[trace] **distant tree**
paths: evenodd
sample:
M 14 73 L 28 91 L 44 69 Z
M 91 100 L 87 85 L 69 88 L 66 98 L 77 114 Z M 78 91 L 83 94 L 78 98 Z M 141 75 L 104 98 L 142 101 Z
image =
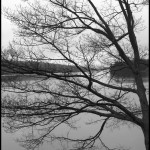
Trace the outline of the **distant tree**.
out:
M 48 1 L 37 1 L 34 3 L 25 3 L 29 6 L 20 6 L 14 11 L 4 10 L 5 16 L 19 28 L 15 33 L 19 37 L 10 47 L 2 52 L 3 66 L 11 68 L 21 68 L 14 71 L 17 73 L 41 76 L 42 78 L 36 82 L 29 81 L 23 82 L 10 82 L 8 89 L 6 83 L 2 83 L 2 98 L 1 103 L 4 126 L 7 130 L 16 131 L 25 128 L 31 128 L 38 132 L 34 136 L 30 133 L 24 140 L 20 140 L 27 149 L 33 149 L 48 140 L 52 141 L 57 140 L 69 142 L 73 144 L 74 150 L 89 149 L 97 145 L 97 141 L 101 141 L 101 144 L 106 147 L 106 145 L 102 142 L 100 137 L 107 123 L 113 125 L 121 125 L 121 123 L 132 124 L 140 127 L 144 135 L 146 150 L 149 150 L 149 108 L 148 99 L 146 95 L 147 91 L 144 84 L 140 70 L 141 59 L 148 53 L 141 48 L 136 38 L 136 33 L 142 29 L 142 23 L 140 19 L 133 16 L 145 6 L 139 5 L 143 1 L 127 0 L 119 0 L 113 1 L 107 0 L 99 2 L 99 6 L 91 0 L 81 1 L 83 0 L 50 0 Z M 82 138 L 71 137 L 69 133 L 63 136 L 54 135 L 53 132 L 61 125 L 65 125 L 72 129 L 76 129 L 74 119 L 82 114 L 90 114 L 101 119 L 98 132 L 84 139 Z M 110 76 L 110 66 L 117 61 L 123 62 L 132 72 L 134 76 L 134 82 L 126 85 L 123 78 L 118 84 L 114 80 L 115 76 Z M 39 67 L 39 62 L 62 64 L 71 65 L 78 69 L 78 73 L 70 71 L 58 73 Z M 28 63 L 24 65 L 20 63 L 14 63 L 15 61 L 36 62 L 33 68 L 32 63 Z M 129 95 L 131 94 L 135 95 L 139 98 L 134 101 Z M 5 91 L 17 93 L 12 96 L 5 94 Z M 99 123 L 99 119 L 90 123 Z M 35 96 L 31 96 L 34 92 Z
M 142 3 L 142 4 L 147 5 L 149 5 L 149 0 L 144 0 Z

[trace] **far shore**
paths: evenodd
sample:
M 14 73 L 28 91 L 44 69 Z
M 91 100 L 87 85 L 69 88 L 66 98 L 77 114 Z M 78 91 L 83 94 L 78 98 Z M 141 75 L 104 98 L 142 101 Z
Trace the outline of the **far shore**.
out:
M 45 78 L 46 80 L 46 77 L 41 75 L 31 74 L 9 74 L 5 75 L 1 75 L 1 81 L 4 82 L 10 82 L 21 81 L 34 80 L 38 80 L 43 79 Z M 123 77 L 123 78 L 120 76 L 114 76 L 114 80 L 117 82 L 121 82 L 122 80 L 122 79 L 129 82 L 133 82 L 134 81 L 133 77 Z M 144 76 L 143 79 L 144 82 L 148 82 L 149 80 L 149 76 L 147 75 L 148 76 Z M 62 73 L 57 73 L 60 74 Z

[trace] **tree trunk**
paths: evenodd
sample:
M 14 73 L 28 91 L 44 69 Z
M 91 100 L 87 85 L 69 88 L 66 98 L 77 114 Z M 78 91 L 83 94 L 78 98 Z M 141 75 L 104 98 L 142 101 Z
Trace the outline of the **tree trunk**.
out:
M 143 133 L 144 133 L 144 137 L 146 150 L 149 150 L 149 114 L 148 111 L 146 115 L 146 112 L 143 118 L 144 125 L 142 129 Z
M 142 114 L 143 115 L 142 120 L 143 123 L 141 127 L 142 127 L 142 129 L 144 136 L 146 150 L 149 150 L 149 106 L 148 101 L 146 95 L 146 90 L 143 83 L 141 76 L 136 76 L 135 80 L 136 78 L 137 88 L 138 94 L 141 106 Z
M 145 144 L 146 150 L 149 150 L 149 132 L 146 132 L 144 136 L 145 136 Z

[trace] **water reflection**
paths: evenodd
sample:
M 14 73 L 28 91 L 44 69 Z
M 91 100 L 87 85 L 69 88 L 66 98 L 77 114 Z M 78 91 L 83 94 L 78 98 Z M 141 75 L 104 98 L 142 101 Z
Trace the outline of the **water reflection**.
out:
M 129 128 L 128 126 L 124 125 L 122 127 L 121 125 L 119 129 L 118 126 L 116 129 L 106 128 L 101 136 L 103 141 L 107 146 L 111 147 L 122 146 L 127 148 L 131 148 L 131 150 L 145 150 L 143 133 L 142 132 L 140 128 L 136 126 L 132 126 Z M 76 119 L 80 119 L 80 120 L 77 125 L 80 128 L 76 131 L 71 131 L 70 134 L 76 137 L 86 137 L 95 133 L 99 130 L 100 126 L 99 124 L 89 125 L 90 126 L 85 126 L 85 122 L 89 122 L 91 120 L 95 120 L 99 119 L 96 117 L 98 116 L 88 115 L 83 114 L 77 117 L 79 118 Z M 2 127 L 2 150 L 25 150 L 14 140 L 17 138 L 21 137 L 22 133 L 26 133 L 26 131 L 25 130 L 21 132 L 21 131 L 12 134 L 4 132 L 4 130 Z M 52 145 L 48 143 L 43 143 L 45 144 L 40 147 L 39 146 L 39 150 L 58 150 L 59 146 L 61 147 L 60 143 L 53 143 L 53 145 Z M 55 131 L 56 133 L 63 134 L 62 130 L 63 131 L 68 130 L 64 128 L 66 127 L 62 125 Z M 148 89 L 148 79 L 144 79 L 145 83 L 145 85 Z M 131 81 L 129 78 L 128 82 L 130 83 Z M 120 82 L 119 80 L 116 82 Z M 134 97 L 133 94 L 132 97 Z
M 145 149 L 144 144 L 144 139 L 143 134 L 139 128 L 137 127 L 133 127 L 129 128 L 126 126 L 122 126 L 118 129 L 112 129 L 114 130 L 109 129 L 105 129 L 101 137 L 103 141 L 107 145 L 111 147 L 122 146 L 127 148 L 131 148 L 131 150 L 143 150 Z M 2 131 L 2 150 L 25 150 L 15 142 L 15 139 L 20 137 L 21 133 L 21 131 L 19 135 L 18 133 L 12 134 L 6 133 Z M 85 128 L 85 126 L 80 126 L 78 132 L 74 131 L 70 134 L 73 134 L 73 136 L 82 136 L 84 137 L 98 130 L 99 129 L 99 125 L 98 124 L 92 127 L 90 126 Z M 60 145 L 53 144 L 53 145 L 44 143 L 45 144 L 40 147 L 39 146 L 39 150 L 58 150 L 58 147 L 60 147 Z M 87 121 L 92 118 L 94 117 L 90 118 L 90 116 L 85 115 L 83 116 L 79 116 Z M 62 127 L 56 130 L 58 131 L 59 133 L 65 129 Z

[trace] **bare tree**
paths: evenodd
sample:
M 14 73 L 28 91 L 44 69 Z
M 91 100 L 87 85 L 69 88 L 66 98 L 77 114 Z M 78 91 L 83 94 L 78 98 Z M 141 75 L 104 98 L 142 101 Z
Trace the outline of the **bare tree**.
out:
M 19 38 L 11 45 L 6 50 L 2 51 L 2 71 L 6 74 L 16 73 L 19 76 L 28 75 L 30 77 L 37 78 L 36 82 L 30 81 L 10 81 L 8 84 L 2 82 L 3 91 L 18 93 L 21 94 L 11 96 L 3 94 L 2 99 L 2 115 L 5 127 L 11 131 L 15 131 L 24 128 L 30 128 L 40 131 L 35 135 L 28 135 L 26 139 L 20 140 L 26 148 L 31 149 L 35 148 L 46 140 L 54 140 L 67 141 L 71 143 L 75 143 L 74 149 L 87 149 L 94 148 L 94 144 L 100 141 L 105 148 L 106 146 L 101 140 L 100 136 L 104 129 L 106 124 L 119 125 L 123 123 L 136 125 L 140 127 L 144 134 L 146 150 L 149 150 L 149 108 L 148 99 L 146 95 L 147 91 L 143 83 L 142 74 L 140 67 L 142 62 L 142 58 L 147 53 L 143 50 L 141 54 L 141 48 L 136 39 L 136 32 L 143 29 L 141 21 L 133 15 L 141 10 L 143 6 L 139 5 L 143 1 L 121 0 L 112 1 L 108 0 L 99 3 L 99 7 L 91 0 L 82 1 L 70 0 L 49 0 L 47 1 L 28 3 L 27 7 L 20 6 L 14 12 L 9 10 L 4 10 L 6 17 L 18 27 L 16 34 Z M 53 131 L 62 124 L 64 124 L 72 129 L 76 129 L 74 118 L 82 114 L 91 114 L 101 118 L 100 129 L 96 134 L 86 138 L 79 139 L 68 135 L 64 136 L 53 135 Z M 124 77 L 120 77 L 119 82 L 115 82 L 115 73 L 124 69 L 129 69 L 134 79 L 132 83 L 126 85 Z M 122 62 L 122 66 L 114 69 L 115 62 Z M 136 101 L 130 97 L 131 93 L 137 96 Z M 65 64 L 61 66 L 56 67 L 58 64 Z M 90 123 L 99 122 L 99 119 Z M 32 96 L 33 92 L 35 96 Z

